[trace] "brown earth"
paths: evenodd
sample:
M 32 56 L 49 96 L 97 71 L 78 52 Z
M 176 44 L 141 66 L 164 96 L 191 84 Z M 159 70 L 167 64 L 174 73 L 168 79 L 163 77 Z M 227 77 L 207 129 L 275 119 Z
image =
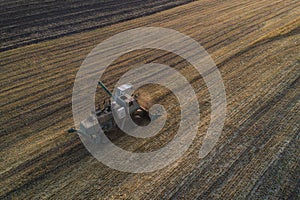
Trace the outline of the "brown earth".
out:
M 12 1 L 4 1 L 0 2 L 0 23 L 1 29 L 0 31 L 1 37 L 0 41 L 1 45 L 0 51 L 11 49 L 22 46 L 36 43 L 64 36 L 91 30 L 124 21 L 152 14 L 184 4 L 193 1 L 191 0 L 179 0 L 175 1 L 169 0 L 124 0 L 120 1 L 114 0 L 90 0 L 86 1 L 78 0 L 48 0 L 44 1 L 36 0 L 16 0 Z
M 242 1 L 234 0 L 200 0 L 147 16 L 84 32 L 4 51 L 0 55 L 1 60 L 0 119 L 1 157 L 0 172 L 1 187 L 0 198 L 32 199 L 47 198 L 59 199 L 80 198 L 115 199 L 160 199 L 164 198 L 183 199 L 265 199 L 299 199 L 300 153 L 299 143 L 300 69 L 299 51 L 300 35 L 300 3 L 296 0 L 275 1 L 267 0 Z M 110 67 L 104 82 L 111 89 L 119 76 L 129 69 L 141 63 L 157 62 L 171 65 L 187 78 L 197 93 L 201 114 L 201 121 L 197 136 L 189 150 L 183 157 L 164 169 L 152 173 L 138 174 L 125 173 L 110 169 L 93 158 L 84 147 L 77 135 L 65 133 L 73 124 L 71 102 L 73 85 L 76 73 L 87 54 L 101 41 L 119 32 L 141 26 L 155 26 L 172 28 L 193 38 L 206 48 L 216 63 L 223 77 L 227 95 L 227 117 L 222 135 L 212 152 L 205 159 L 199 160 L 198 153 L 210 120 L 210 101 L 207 89 L 200 75 L 195 73 L 191 66 L 176 55 L 162 51 L 146 50 L 126 54 L 120 58 Z M 169 119 L 164 131 L 155 138 L 140 140 L 121 134 L 112 142 L 125 149 L 135 151 L 146 151 L 156 149 L 168 142 L 178 127 L 178 107 L 169 110 L 173 117 Z M 171 94 L 157 86 L 150 87 L 142 91 L 143 95 L 155 102 L 171 107 L 177 103 Z M 7 40 L 6 47 L 16 42 Z M 99 100 L 105 95 L 99 90 Z

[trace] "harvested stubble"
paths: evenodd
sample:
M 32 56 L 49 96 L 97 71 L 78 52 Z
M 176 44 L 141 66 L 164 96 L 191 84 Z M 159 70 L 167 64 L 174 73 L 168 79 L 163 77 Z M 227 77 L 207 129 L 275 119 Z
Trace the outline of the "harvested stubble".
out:
M 1 92 L 0 96 L 1 112 L 1 175 L 1 197 L 36 198 L 68 198 L 93 197 L 106 199 L 115 198 L 145 199 L 178 198 L 219 198 L 223 199 L 246 198 L 264 198 L 268 197 L 287 198 L 299 196 L 298 186 L 299 178 L 299 116 L 300 96 L 299 32 L 300 20 L 299 16 L 300 2 L 291 0 L 281 1 L 261 0 L 250 1 L 226 0 L 221 2 L 216 0 L 200 0 L 145 17 L 90 31 L 1 52 Z M 217 64 L 224 80 L 228 100 L 227 118 L 223 133 L 214 150 L 204 160 L 199 160 L 198 152 L 210 118 L 209 97 L 204 83 L 200 76 L 186 63 L 176 56 L 165 52 L 147 50 L 139 52 L 133 52 L 118 59 L 110 68 L 110 74 L 104 82 L 110 87 L 122 73 L 140 63 L 157 62 L 170 64 L 186 76 L 196 90 L 202 115 L 197 137 L 185 156 L 168 167 L 157 172 L 146 174 L 131 174 L 115 171 L 96 161 L 85 149 L 76 135 L 70 135 L 65 132 L 72 125 L 71 100 L 73 82 L 78 68 L 89 51 L 106 38 L 118 32 L 141 26 L 157 26 L 173 28 L 194 38 L 206 48 Z M 114 140 L 116 144 L 125 149 L 140 151 L 159 148 L 170 139 L 161 133 L 159 139 L 137 140 L 124 135 Z M 167 104 L 173 98 L 167 91 L 160 90 L 159 102 Z M 168 122 L 167 133 L 176 134 L 176 117 Z M 178 110 L 173 108 L 171 112 L 177 117 Z

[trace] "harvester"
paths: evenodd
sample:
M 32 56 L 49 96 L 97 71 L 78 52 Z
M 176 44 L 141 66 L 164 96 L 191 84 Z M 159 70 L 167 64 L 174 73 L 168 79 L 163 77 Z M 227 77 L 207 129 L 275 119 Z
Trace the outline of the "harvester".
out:
M 122 130 L 126 125 L 129 115 L 136 124 L 141 125 L 141 121 L 144 124 L 160 116 L 152 116 L 150 118 L 148 110 L 140 105 L 138 101 L 138 94 L 133 94 L 133 86 L 130 84 L 124 84 L 118 87 L 113 95 L 101 81 L 97 84 L 109 95 L 110 99 L 108 101 L 104 101 L 102 109 L 101 106 L 96 107 L 95 112 L 92 112 L 90 116 L 86 119 L 80 122 L 80 130 L 77 130 L 74 128 L 69 129 L 68 132 L 76 132 L 91 139 L 95 139 L 100 135 L 96 132 L 99 130 L 99 123 L 102 130 L 106 133 L 113 129 L 118 128 Z M 116 119 L 118 122 L 117 124 Z

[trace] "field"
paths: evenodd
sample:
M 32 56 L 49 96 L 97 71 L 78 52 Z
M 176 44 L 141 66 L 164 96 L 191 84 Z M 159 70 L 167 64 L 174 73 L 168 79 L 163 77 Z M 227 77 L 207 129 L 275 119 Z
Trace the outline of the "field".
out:
M 190 0 L 179 0 L 174 2 L 170 0 L 157 1 L 144 0 L 146 1 L 135 0 L 131 1 L 127 0 L 123 1 L 104 0 L 100 1 L 96 0 L 84 1 L 80 0 L 56 1 L 51 0 L 42 2 L 38 0 L 34 0 L 28 1 L 23 0 L 19 1 L 0 2 L 1 20 L 1 50 L 5 50 L 56 38 L 72 34 L 90 30 L 143 16 L 149 15 L 157 12 L 183 4 L 192 1 Z
M 90 1 L 75 0 L 72 4 L 61 1 L 48 0 L 43 2 L 37 0 L 29 1 L 1 1 L 1 45 L 0 62 L 1 68 L 0 117 L 0 160 L 0 199 L 38 199 L 42 198 L 63 199 L 93 198 L 100 199 L 257 199 L 300 199 L 300 151 L 299 144 L 300 120 L 300 2 L 296 0 L 275 1 L 271 0 L 244 0 L 154 1 Z M 113 170 L 99 162 L 89 154 L 76 134 L 70 134 L 65 131 L 73 126 L 72 109 L 72 90 L 76 74 L 81 64 L 87 55 L 94 47 L 105 39 L 117 33 L 142 26 L 154 26 L 172 28 L 191 37 L 197 41 L 210 53 L 221 73 L 225 86 L 227 98 L 227 116 L 223 132 L 217 144 L 207 157 L 200 160 L 198 154 L 210 120 L 210 99 L 203 79 L 181 58 L 170 53 L 148 49 L 124 55 L 110 66 L 110 70 L 103 82 L 111 89 L 119 77 L 130 68 L 143 63 L 154 62 L 171 65 L 187 78 L 197 93 L 201 114 L 201 120 L 197 136 L 187 153 L 174 163 L 163 169 L 152 173 L 134 174 Z M 122 148 L 133 151 L 147 151 L 159 148 L 168 142 L 176 132 L 179 110 L 175 108 L 169 111 L 173 117 L 169 119 L 165 128 L 170 135 L 162 133 L 155 138 L 142 140 L 133 138 L 120 133 L 118 137 L 113 138 L 113 142 Z M 176 105 L 171 94 L 157 86 L 151 87 L 141 92 L 153 102 L 158 102 L 168 107 Z M 104 93 L 99 91 L 98 98 L 99 102 Z

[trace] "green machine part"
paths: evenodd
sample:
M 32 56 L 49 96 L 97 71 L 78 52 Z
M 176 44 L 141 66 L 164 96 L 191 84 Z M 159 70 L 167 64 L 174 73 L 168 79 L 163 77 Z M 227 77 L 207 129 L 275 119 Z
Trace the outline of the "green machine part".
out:
M 100 80 L 98 83 L 109 96 L 113 98 L 113 95 L 112 94 Z

